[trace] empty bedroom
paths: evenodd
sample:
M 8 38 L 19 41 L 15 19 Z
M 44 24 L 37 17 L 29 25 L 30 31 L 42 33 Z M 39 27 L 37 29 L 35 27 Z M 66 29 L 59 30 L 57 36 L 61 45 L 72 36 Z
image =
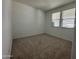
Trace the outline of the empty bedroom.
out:
M 6 46 L 2 48 L 4 49 L 6 47 L 7 47 L 9 52 L 10 56 L 10 59 L 74 59 L 75 57 L 75 53 L 73 52 L 74 48 L 73 46 L 75 41 L 75 24 L 76 16 L 75 18 L 76 11 L 75 0 L 12 0 L 11 5 L 11 23 L 8 25 L 11 25 L 11 32 L 12 38 L 11 36 L 12 40 L 11 38 L 12 43 L 10 43 L 8 47 Z M 7 24 L 6 26 L 8 26 Z

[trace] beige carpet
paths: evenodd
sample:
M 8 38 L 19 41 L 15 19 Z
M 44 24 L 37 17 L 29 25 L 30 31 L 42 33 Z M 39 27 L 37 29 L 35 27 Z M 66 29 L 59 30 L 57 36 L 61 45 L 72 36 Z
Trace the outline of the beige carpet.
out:
M 71 59 L 71 52 L 72 42 L 68 41 L 55 37 L 45 34 L 39 34 L 41 35 L 37 35 L 29 37 L 17 39 L 13 40 L 12 55 L 14 56 L 10 59 Z

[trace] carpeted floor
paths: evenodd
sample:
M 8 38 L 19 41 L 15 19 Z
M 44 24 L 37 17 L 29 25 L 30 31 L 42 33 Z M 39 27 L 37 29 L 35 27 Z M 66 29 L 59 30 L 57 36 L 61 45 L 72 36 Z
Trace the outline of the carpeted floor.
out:
M 14 56 L 10 59 L 71 59 L 71 54 L 72 42 L 65 40 L 55 37 L 51 36 L 47 34 L 39 34 L 41 35 L 37 35 L 29 37 L 17 39 L 14 39 L 13 41 L 12 54 Z

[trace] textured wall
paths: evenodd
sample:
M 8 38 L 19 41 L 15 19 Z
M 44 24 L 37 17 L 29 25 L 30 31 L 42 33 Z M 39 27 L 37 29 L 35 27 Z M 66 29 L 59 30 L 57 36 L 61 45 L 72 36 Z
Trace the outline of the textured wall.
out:
M 41 33 L 44 33 L 44 12 L 39 9 L 34 8 L 24 4 L 18 2 L 14 2 L 13 0 L 13 6 L 12 11 L 13 9 L 12 14 L 12 22 L 13 28 L 12 26 L 13 30 L 12 28 L 13 32 L 13 38 L 18 38 L 22 37 L 29 36 Z

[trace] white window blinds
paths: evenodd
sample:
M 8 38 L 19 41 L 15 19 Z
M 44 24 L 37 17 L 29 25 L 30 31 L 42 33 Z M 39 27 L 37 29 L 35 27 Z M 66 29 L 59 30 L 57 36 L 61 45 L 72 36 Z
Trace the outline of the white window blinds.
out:
M 62 23 L 62 27 L 69 28 L 74 28 L 75 16 L 75 8 L 71 9 L 63 11 L 62 12 L 62 21 L 63 19 Z
M 52 18 L 53 26 L 58 27 L 59 27 L 60 23 L 60 12 L 56 12 L 58 13 L 54 13 L 52 14 Z

